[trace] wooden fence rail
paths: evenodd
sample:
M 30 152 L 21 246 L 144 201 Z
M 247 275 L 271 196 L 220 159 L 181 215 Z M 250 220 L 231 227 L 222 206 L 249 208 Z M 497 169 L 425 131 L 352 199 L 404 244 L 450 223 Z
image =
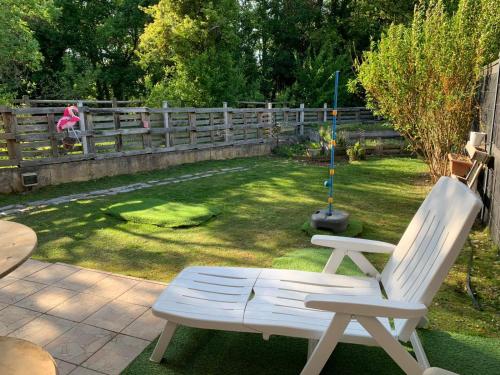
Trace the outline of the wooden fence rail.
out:
M 222 147 L 236 145 L 266 143 L 276 141 L 274 137 L 278 125 L 280 138 L 304 134 L 304 128 L 310 125 L 330 121 L 332 109 L 325 106 L 321 108 L 306 108 L 302 105 L 298 108 L 232 108 L 225 105 L 221 108 L 172 108 L 165 102 L 162 108 L 130 107 L 96 108 L 85 106 L 83 102 L 78 102 L 80 121 L 75 127 L 79 130 L 80 142 L 68 151 L 63 147 L 62 140 L 69 135 L 65 132 L 59 133 L 55 130 L 57 121 L 61 116 L 65 107 L 40 107 L 0 108 L 0 167 L 18 167 L 132 155 Z M 364 108 L 341 108 L 338 112 L 338 123 L 370 123 L 380 121 Z

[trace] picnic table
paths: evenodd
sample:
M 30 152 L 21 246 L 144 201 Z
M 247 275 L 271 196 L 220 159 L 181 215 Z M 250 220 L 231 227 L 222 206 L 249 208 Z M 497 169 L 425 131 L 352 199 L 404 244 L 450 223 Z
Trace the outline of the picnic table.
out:
M 16 338 L 0 336 L 0 374 L 25 375 L 57 375 L 57 368 L 54 360 L 49 353 L 39 346 L 28 341 Z M 4 277 L 17 268 L 29 258 L 35 249 L 37 244 L 37 237 L 35 232 L 30 228 L 21 224 L 9 221 L 0 220 L 0 278 Z

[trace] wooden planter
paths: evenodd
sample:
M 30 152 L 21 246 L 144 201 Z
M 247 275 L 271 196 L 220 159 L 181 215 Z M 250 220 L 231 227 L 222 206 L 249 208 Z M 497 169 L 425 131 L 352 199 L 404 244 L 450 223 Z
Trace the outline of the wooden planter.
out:
M 464 157 L 460 155 L 456 154 L 448 154 L 448 158 L 450 165 L 450 173 L 457 176 L 462 177 L 466 177 L 467 174 L 472 166 L 472 162 Z

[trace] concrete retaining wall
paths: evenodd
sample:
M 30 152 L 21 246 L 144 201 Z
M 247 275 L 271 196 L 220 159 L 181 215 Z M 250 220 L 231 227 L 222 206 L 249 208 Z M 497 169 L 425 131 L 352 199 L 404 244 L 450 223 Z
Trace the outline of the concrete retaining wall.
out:
M 12 193 L 26 191 L 21 182 L 21 173 L 36 172 L 38 176 L 38 188 L 46 186 L 78 181 L 86 181 L 99 178 L 162 169 L 177 165 L 209 160 L 219 160 L 266 155 L 271 153 L 271 144 L 255 144 L 223 147 L 211 149 L 182 151 L 126 156 L 96 160 L 87 160 L 20 168 L 4 169 L 0 170 L 0 193 Z

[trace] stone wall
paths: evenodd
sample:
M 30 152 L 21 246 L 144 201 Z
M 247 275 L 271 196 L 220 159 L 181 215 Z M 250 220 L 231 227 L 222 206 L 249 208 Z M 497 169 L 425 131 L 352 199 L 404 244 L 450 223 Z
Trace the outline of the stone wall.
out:
M 38 184 L 37 188 L 46 186 L 78 181 L 86 181 L 106 177 L 162 169 L 177 165 L 209 160 L 221 160 L 242 157 L 250 157 L 270 154 L 272 146 L 268 143 L 223 147 L 200 150 L 193 150 L 126 156 L 96 160 L 87 160 L 19 168 L 0 169 L 0 193 L 7 193 L 20 192 L 26 189 L 21 182 L 21 173 L 34 172 L 38 173 Z

